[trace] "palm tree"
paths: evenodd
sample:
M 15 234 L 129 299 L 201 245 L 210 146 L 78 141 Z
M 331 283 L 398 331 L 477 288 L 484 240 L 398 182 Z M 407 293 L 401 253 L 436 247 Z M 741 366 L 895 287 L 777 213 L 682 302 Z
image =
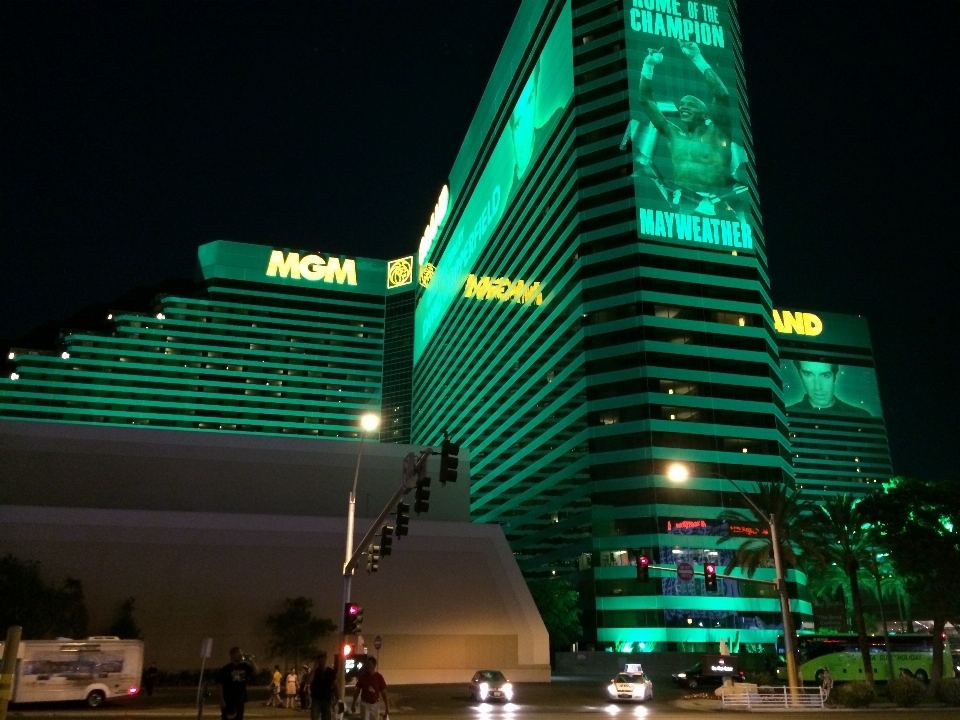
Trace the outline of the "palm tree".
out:
M 760 484 L 758 493 L 751 496 L 755 504 L 768 517 L 775 516 L 782 560 L 790 567 L 797 568 L 800 554 L 818 556 L 819 545 L 813 542 L 816 530 L 812 513 L 813 505 L 806 500 L 802 491 L 795 491 L 782 484 Z M 773 567 L 773 554 L 769 534 L 765 533 L 744 541 L 735 551 L 731 562 L 724 572 L 729 573 L 736 567 L 744 568 L 748 577 L 753 577 L 757 569 L 763 567 Z M 738 523 L 766 530 L 767 520 L 758 516 L 753 507 L 742 510 L 727 509 L 720 514 L 719 519 L 731 523 Z M 741 538 L 728 530 L 721 538 L 720 543 Z
M 870 659 L 870 648 L 865 625 L 859 575 L 862 566 L 865 570 L 874 559 L 869 546 L 869 525 L 858 509 L 859 500 L 847 495 L 831 497 L 818 506 L 820 511 L 815 514 L 816 532 L 822 543 L 820 554 L 824 562 L 835 564 L 844 571 L 848 579 L 855 623 L 864 669 L 864 680 L 873 684 L 873 671 Z
M 754 506 L 743 510 L 727 509 L 720 514 L 719 519 L 728 523 L 728 529 L 721 535 L 720 544 L 742 537 L 729 530 L 729 524 L 742 524 L 759 529 L 763 532 L 741 543 L 734 552 L 732 560 L 724 571 L 727 575 L 736 567 L 744 568 L 748 577 L 753 577 L 758 568 L 775 566 L 771 538 L 767 529 L 768 519 L 772 516 L 776 524 L 780 556 L 787 567 L 797 568 L 800 553 L 816 555 L 819 547 L 813 541 L 815 528 L 812 518 L 812 506 L 804 497 L 802 491 L 793 490 L 782 484 L 759 484 L 759 491 L 751 496 Z M 797 633 L 790 613 L 785 618 L 784 636 L 795 637 Z

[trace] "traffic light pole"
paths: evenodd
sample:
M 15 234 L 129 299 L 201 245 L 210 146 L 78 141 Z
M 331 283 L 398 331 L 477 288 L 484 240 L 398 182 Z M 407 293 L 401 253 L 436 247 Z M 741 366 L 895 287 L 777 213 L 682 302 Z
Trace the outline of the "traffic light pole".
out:
M 355 550 L 353 544 L 355 521 L 356 492 L 363 446 L 362 436 L 348 505 L 347 532 L 345 546 L 345 557 L 342 573 L 342 608 L 351 603 L 351 586 L 353 573 L 367 547 L 393 509 L 413 487 L 406 472 L 400 486 L 391 499 L 371 525 Z M 346 638 L 343 612 L 338 623 L 340 643 L 338 651 L 337 684 L 339 698 L 345 702 L 345 659 L 342 654 Z M 420 468 L 434 451 L 426 449 L 416 460 L 416 467 Z
M 348 501 L 347 526 L 345 545 L 345 561 L 342 580 L 342 599 L 341 608 L 345 607 L 350 601 L 351 597 L 352 568 L 348 569 L 349 561 L 353 554 L 353 542 L 357 488 L 365 435 L 361 433 L 356 465 Z M 339 641 L 337 671 L 338 696 L 343 702 L 345 687 L 345 658 L 341 655 L 345 642 L 345 619 L 341 611 L 339 622 Z

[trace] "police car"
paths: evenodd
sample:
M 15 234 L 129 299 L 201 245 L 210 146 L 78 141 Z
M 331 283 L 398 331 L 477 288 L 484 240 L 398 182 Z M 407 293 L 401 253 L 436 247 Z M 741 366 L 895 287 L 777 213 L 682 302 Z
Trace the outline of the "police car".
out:
M 607 688 L 608 694 L 611 700 L 647 701 L 653 699 L 653 683 L 644 673 L 641 664 L 627 664 L 621 672 L 611 680 Z

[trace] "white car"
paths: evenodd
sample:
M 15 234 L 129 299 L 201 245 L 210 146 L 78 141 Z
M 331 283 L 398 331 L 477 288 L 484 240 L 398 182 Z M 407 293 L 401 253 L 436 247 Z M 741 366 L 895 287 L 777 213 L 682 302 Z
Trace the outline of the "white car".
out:
M 647 701 L 653 699 L 653 683 L 642 671 L 623 671 L 610 681 L 607 690 L 611 700 Z

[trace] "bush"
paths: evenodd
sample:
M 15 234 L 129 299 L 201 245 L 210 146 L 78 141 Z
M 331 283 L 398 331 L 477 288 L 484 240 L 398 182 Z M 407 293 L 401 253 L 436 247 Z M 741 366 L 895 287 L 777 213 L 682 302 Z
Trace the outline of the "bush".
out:
M 887 692 L 890 699 L 893 702 L 899 707 L 913 707 L 920 703 L 926 695 L 926 686 L 920 681 L 914 678 L 906 677 L 894 678 L 887 683 Z
M 755 684 L 759 686 L 770 686 L 774 684 L 774 679 L 771 673 L 764 671 L 745 671 L 745 682 Z
M 956 679 L 943 679 L 936 688 L 935 695 L 940 702 L 952 707 L 960 707 L 960 680 Z
M 846 682 L 839 686 L 837 693 L 837 699 L 840 704 L 846 707 L 856 708 L 868 706 L 875 699 L 875 692 L 872 685 L 864 681 Z

